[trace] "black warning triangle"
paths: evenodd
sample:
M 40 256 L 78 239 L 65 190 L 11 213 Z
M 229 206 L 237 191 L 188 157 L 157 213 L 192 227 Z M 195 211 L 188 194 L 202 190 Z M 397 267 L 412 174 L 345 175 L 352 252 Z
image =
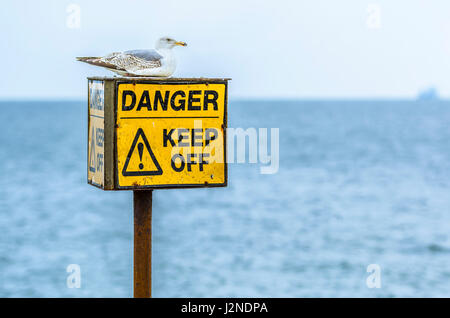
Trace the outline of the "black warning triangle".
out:
M 93 172 L 94 173 L 96 172 L 96 168 L 95 164 L 96 160 L 95 143 L 96 142 L 94 138 L 95 136 L 94 132 L 95 130 L 93 126 L 92 128 L 92 132 L 90 141 L 91 143 L 89 155 L 89 171 Z
M 130 149 L 125 163 L 122 172 L 122 176 L 139 176 L 158 175 L 162 175 L 163 171 L 156 158 L 143 131 L 142 128 L 139 128 L 134 139 Z M 130 159 L 132 155 L 135 150 L 138 139 L 141 137 L 150 156 L 152 160 L 156 167 L 156 170 L 129 171 L 128 172 L 128 167 Z

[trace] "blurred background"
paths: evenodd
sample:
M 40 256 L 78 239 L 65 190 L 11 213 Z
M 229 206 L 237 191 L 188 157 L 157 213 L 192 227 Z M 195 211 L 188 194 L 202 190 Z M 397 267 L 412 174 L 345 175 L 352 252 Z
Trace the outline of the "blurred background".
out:
M 262 175 L 259 164 L 229 164 L 229 187 L 216 189 L 154 191 L 153 214 L 153 296 L 160 297 L 449 297 L 450 293 L 450 177 L 450 102 L 450 58 L 450 3 L 444 0 L 312 1 L 189 1 L 18 1 L 4 3 L 0 12 L 2 77 L 0 88 L 0 297 L 132 297 L 132 192 L 105 192 L 86 184 L 87 103 L 87 76 L 112 74 L 104 70 L 74 61 L 76 56 L 96 56 L 122 50 L 152 48 L 159 37 L 167 35 L 188 43 L 188 48 L 175 48 L 179 64 L 174 77 L 232 77 L 229 87 L 229 127 L 280 128 L 280 168 L 276 174 Z M 67 288 L 67 265 L 78 264 L 81 270 L 81 288 Z M 381 282 L 375 289 L 367 282 L 369 264 L 378 265 Z

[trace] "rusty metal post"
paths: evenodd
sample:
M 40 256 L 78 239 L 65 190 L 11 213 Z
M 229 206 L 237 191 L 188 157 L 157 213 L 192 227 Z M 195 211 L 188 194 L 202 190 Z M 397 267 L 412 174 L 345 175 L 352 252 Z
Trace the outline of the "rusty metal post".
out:
M 152 233 L 151 229 L 152 217 L 152 190 L 133 190 L 134 204 L 134 298 L 151 298 L 151 251 Z

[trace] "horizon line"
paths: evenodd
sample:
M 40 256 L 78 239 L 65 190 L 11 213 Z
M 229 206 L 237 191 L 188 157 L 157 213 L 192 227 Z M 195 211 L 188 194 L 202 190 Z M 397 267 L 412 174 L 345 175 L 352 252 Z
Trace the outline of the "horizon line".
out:
M 227 99 L 229 102 L 254 101 L 258 101 L 262 102 L 269 101 L 279 101 L 283 102 L 302 101 L 444 101 L 450 101 L 450 98 L 445 97 L 441 97 L 426 99 L 421 99 L 417 97 L 397 97 L 379 96 L 375 97 L 371 96 L 365 97 L 325 97 L 311 96 L 309 97 L 235 97 Z M 87 98 L 57 97 L 26 97 L 20 98 L 12 97 L 10 98 L 0 98 L 0 103 L 17 102 L 87 102 Z

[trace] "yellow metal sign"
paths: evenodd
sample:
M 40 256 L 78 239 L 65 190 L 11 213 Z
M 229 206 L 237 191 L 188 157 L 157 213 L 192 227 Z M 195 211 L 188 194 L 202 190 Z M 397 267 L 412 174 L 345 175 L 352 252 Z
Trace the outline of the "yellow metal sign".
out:
M 104 83 L 101 81 L 90 81 L 89 84 L 88 102 L 89 106 L 88 127 L 88 182 L 100 187 L 103 187 L 104 183 Z
M 156 188 L 173 187 L 226 186 L 225 138 L 226 116 L 226 83 L 220 83 L 151 83 L 132 83 L 122 82 L 117 84 L 116 101 L 116 156 L 118 188 L 124 189 L 141 187 Z

